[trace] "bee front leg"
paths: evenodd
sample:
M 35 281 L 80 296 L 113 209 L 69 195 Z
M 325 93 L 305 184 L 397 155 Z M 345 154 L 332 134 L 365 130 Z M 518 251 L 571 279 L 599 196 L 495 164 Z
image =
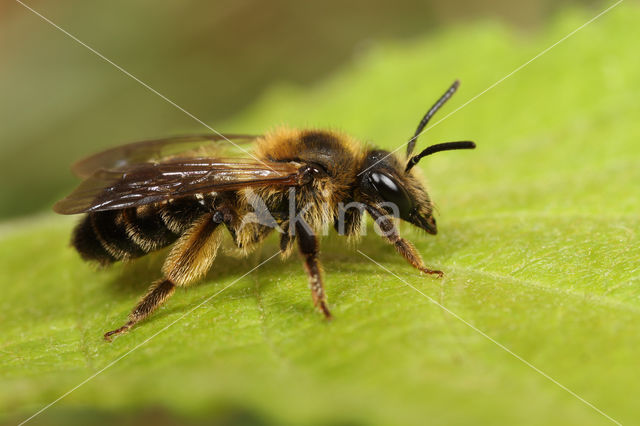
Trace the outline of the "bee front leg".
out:
M 307 273 L 309 281 L 309 286 L 311 290 L 314 304 L 324 315 L 327 319 L 331 319 L 331 314 L 328 308 L 321 272 L 321 267 L 318 258 L 318 243 L 317 238 L 307 223 L 300 219 L 295 225 L 296 238 L 298 242 L 299 251 L 303 257 L 305 269 Z
M 382 237 L 395 246 L 398 253 L 402 256 L 415 268 L 426 274 L 436 275 L 441 278 L 444 274 L 442 271 L 429 269 L 423 263 L 421 256 L 410 242 L 399 236 L 399 233 L 391 217 L 384 213 L 384 211 L 375 207 L 367 206 L 367 210 L 382 232 Z

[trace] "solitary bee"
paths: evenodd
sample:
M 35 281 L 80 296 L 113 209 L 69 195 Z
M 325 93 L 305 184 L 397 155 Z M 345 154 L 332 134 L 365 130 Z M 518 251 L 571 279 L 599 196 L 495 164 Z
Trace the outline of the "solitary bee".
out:
M 304 262 L 314 304 L 327 318 L 331 317 L 324 288 L 318 254 L 318 232 L 332 223 L 340 235 L 359 236 L 365 211 L 372 217 L 386 240 L 414 267 L 424 273 L 442 276 L 443 272 L 427 268 L 413 245 L 400 236 L 393 219 L 400 218 L 432 234 L 437 232 L 432 201 L 412 169 L 424 157 L 439 151 L 475 148 L 471 141 L 449 142 L 430 146 L 412 157 L 417 138 L 435 113 L 453 95 L 459 84 L 457 80 L 427 112 L 407 146 L 406 160 L 386 151 L 366 147 L 345 135 L 330 131 L 281 128 L 261 136 L 238 134 L 185 136 L 139 142 L 118 147 L 93 155 L 75 164 L 72 169 L 80 177 L 85 179 L 74 192 L 53 206 L 56 212 L 62 214 L 86 214 L 73 231 L 71 243 L 83 259 L 105 265 L 121 260 L 130 260 L 173 244 L 162 269 L 163 278 L 151 284 L 148 291 L 135 307 L 124 325 L 103 335 L 106 340 L 125 332 L 149 315 L 172 295 L 176 287 L 189 285 L 206 273 L 212 265 L 226 228 L 236 247 L 246 254 L 254 249 L 275 229 L 281 232 L 280 249 L 283 256 L 290 255 L 296 244 Z M 240 143 L 255 142 L 255 147 L 250 159 L 227 158 L 221 155 L 224 147 L 223 141 Z

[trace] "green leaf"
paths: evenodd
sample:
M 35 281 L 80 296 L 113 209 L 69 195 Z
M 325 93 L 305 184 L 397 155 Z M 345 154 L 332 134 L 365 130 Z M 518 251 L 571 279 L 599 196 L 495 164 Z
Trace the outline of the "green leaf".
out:
M 96 422 L 111 423 L 121 416 L 184 422 L 207 418 L 229 423 L 446 424 L 608 424 L 610 420 L 505 350 L 496 341 L 622 424 L 638 422 L 640 319 L 639 115 L 640 65 L 638 54 L 640 7 L 625 3 L 580 31 L 428 131 L 417 144 L 470 138 L 478 143 L 477 151 L 442 153 L 421 163 L 439 210 L 439 235 L 432 237 L 403 226 L 403 235 L 415 243 L 428 265 L 445 270 L 444 280 L 419 275 L 371 230 L 356 248 L 333 234 L 321 242 L 328 297 L 336 320 L 327 323 L 314 311 L 299 259 L 273 260 L 246 276 L 242 275 L 278 250 L 275 237 L 246 260 L 220 255 L 205 282 L 177 292 L 154 316 L 111 344 L 103 343 L 102 333 L 120 325 L 148 284 L 158 276 L 163 253 L 98 272 L 82 262 L 67 244 L 73 220 L 48 215 L 5 223 L 0 229 L 0 321 L 0 409 L 7 420 L 23 420 L 90 377 L 95 376 L 35 418 L 41 424 Z M 436 118 L 436 122 L 589 19 L 593 14 L 574 11 L 564 15 L 537 37 L 525 40 L 497 25 L 458 27 L 433 37 L 375 47 L 339 73 L 312 89 L 279 85 L 226 129 L 264 130 L 277 123 L 342 129 L 361 139 L 393 150 L 410 136 L 421 114 L 456 77 L 463 81 L 459 93 Z M 357 249 L 390 270 L 396 277 L 363 256 Z

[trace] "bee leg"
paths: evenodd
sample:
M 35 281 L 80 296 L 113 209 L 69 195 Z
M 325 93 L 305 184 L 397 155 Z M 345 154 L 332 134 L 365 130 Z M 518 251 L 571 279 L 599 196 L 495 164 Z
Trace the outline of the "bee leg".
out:
M 423 263 L 421 256 L 410 242 L 400 237 L 397 228 L 390 216 L 387 215 L 380 209 L 369 206 L 367 206 L 367 210 L 379 227 L 382 232 L 382 236 L 395 247 L 398 253 L 402 256 L 415 268 L 426 274 L 436 275 L 441 278 L 444 274 L 442 271 L 429 269 Z
M 331 314 L 327 305 L 327 301 L 321 274 L 321 268 L 318 259 L 318 242 L 316 236 L 308 225 L 300 220 L 295 225 L 295 229 L 299 250 L 304 260 L 304 264 L 308 277 L 313 300 L 315 307 L 321 311 L 327 319 L 331 319 Z
M 213 215 L 208 213 L 201 216 L 180 238 L 173 247 L 163 267 L 164 279 L 158 281 L 151 285 L 147 293 L 130 313 L 128 322 L 123 326 L 104 335 L 105 340 L 110 341 L 112 337 L 126 332 L 136 324 L 147 317 L 173 294 L 176 286 L 186 286 L 202 276 L 208 271 L 214 259 L 221 241 L 221 232 L 216 232 L 220 223 L 213 220 Z
M 288 224 L 282 226 L 284 232 L 281 234 L 280 241 L 280 248 L 281 254 L 284 258 L 288 257 L 293 249 L 295 241 L 295 235 L 290 235 Z
M 128 322 L 124 325 L 116 330 L 110 331 L 104 334 L 104 339 L 110 342 L 113 336 L 125 333 L 137 323 L 141 321 L 148 316 L 159 306 L 174 293 L 176 286 L 169 280 L 166 279 L 157 281 L 151 285 L 147 293 L 130 313 Z

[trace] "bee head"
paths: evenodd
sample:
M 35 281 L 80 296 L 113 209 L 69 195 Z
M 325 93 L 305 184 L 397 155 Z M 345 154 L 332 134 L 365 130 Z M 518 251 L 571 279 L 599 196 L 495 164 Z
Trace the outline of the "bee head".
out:
M 408 222 L 432 234 L 437 234 L 436 220 L 433 216 L 433 206 L 427 191 L 413 172 L 405 172 L 405 165 L 394 156 L 387 151 L 381 150 L 369 151 L 366 159 L 365 172 L 361 174 L 360 189 L 366 203 L 382 207 L 388 214 Z
M 391 153 L 381 150 L 370 151 L 367 155 L 361 178 L 361 191 L 369 201 L 382 206 L 388 213 L 400 218 L 417 226 L 432 234 L 437 234 L 436 222 L 433 216 L 433 206 L 429 196 L 412 169 L 422 158 L 440 151 L 475 148 L 475 143 L 470 141 L 447 142 L 429 146 L 418 154 L 411 156 L 417 140 L 431 118 L 455 92 L 460 82 L 456 80 L 450 87 L 428 111 L 420 122 L 413 136 L 407 144 L 407 162 L 403 163 Z

